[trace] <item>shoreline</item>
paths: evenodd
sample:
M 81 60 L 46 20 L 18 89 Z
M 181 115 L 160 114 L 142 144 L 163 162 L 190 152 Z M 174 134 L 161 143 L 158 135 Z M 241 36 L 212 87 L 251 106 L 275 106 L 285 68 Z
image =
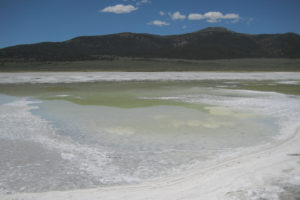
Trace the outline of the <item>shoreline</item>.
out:
M 300 72 L 208 72 L 210 71 L 202 72 L 172 72 L 24 72 L 26 73 L 18 72 L 15 73 L 7 72 L 4 73 L 0 72 L 0 84 L 8 84 L 31 83 L 74 83 L 97 82 L 108 82 L 112 81 L 116 82 L 131 81 L 203 81 L 230 80 L 239 80 L 262 81 L 284 81 L 288 79 L 290 81 L 300 81 Z
M 214 166 L 208 166 L 202 169 L 192 169 L 174 177 L 157 178 L 138 184 L 104 187 L 91 189 L 64 191 L 55 191 L 40 193 L 25 193 L 6 195 L 0 195 L 0 199 L 7 200 L 19 199 L 26 200 L 32 200 L 39 199 L 50 200 L 55 199 L 60 200 L 65 200 L 69 199 L 76 200 L 87 199 L 92 200 L 101 199 L 110 200 L 135 199 L 139 200 L 144 199 L 156 199 L 160 200 L 171 199 L 185 199 L 189 200 L 198 199 L 251 199 L 256 197 L 263 197 L 259 195 L 270 195 L 271 199 L 278 199 L 281 192 L 277 185 L 284 184 L 291 182 L 296 181 L 296 185 L 300 184 L 300 169 L 299 165 L 300 159 L 299 152 L 300 154 L 300 124 L 298 124 L 296 129 L 293 134 L 286 139 L 278 143 L 278 141 L 266 147 L 260 146 L 254 151 L 242 154 L 232 158 L 226 158 L 221 161 L 216 161 Z M 265 194 L 259 194 L 261 190 Z M 297 180 L 289 180 L 294 178 Z

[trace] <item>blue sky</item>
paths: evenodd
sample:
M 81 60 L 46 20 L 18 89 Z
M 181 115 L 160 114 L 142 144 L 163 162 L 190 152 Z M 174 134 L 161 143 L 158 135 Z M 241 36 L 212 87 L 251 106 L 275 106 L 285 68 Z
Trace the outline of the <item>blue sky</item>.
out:
M 45 41 L 61 41 L 84 35 L 99 35 L 122 32 L 150 33 L 163 35 L 172 34 L 180 34 L 195 31 L 203 28 L 215 26 L 222 26 L 238 32 L 249 33 L 280 33 L 291 32 L 300 33 L 300 0 L 0 0 L 0 48 L 13 45 L 33 43 Z

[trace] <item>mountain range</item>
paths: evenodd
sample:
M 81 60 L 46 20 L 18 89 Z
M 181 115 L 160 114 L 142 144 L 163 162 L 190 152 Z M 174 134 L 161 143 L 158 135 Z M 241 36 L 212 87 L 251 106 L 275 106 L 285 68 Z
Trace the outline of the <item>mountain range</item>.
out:
M 45 42 L 33 44 L 19 45 L 0 49 L 0 59 L 9 61 L 13 60 L 36 61 L 67 61 L 98 60 L 112 58 L 115 56 L 126 57 L 157 58 L 166 58 L 189 59 L 199 60 L 204 59 L 222 59 L 245 58 L 300 58 L 300 35 L 294 33 L 276 34 L 248 34 L 235 32 L 222 27 L 210 27 L 195 32 L 179 35 L 171 35 L 165 36 L 148 34 L 122 33 L 98 36 L 84 36 L 78 37 L 62 42 Z

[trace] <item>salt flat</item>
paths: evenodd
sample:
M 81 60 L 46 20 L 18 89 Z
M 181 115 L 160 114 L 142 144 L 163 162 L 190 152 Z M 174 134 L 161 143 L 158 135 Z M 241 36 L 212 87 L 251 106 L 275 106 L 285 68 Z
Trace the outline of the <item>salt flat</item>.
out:
M 0 145 L 6 149 L 0 153 L 0 198 L 5 200 L 22 199 L 149 199 L 278 199 L 298 198 L 297 190 L 290 194 L 289 188 L 297 188 L 300 184 L 300 130 L 300 99 L 298 93 L 300 73 L 193 73 L 119 73 L 88 73 L 0 73 Z M 49 177 L 49 169 L 53 173 Z

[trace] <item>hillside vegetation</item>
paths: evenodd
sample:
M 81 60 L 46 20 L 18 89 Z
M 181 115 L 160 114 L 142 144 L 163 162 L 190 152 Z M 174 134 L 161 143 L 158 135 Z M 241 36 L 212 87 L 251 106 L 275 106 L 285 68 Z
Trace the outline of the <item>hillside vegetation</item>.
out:
M 62 42 L 46 42 L 35 44 L 25 45 L 21 45 L 0 49 L 0 62 L 17 61 L 72 61 L 95 60 L 109 60 L 116 56 L 120 57 L 161 58 L 190 59 L 198 60 L 209 59 L 224 59 L 247 58 L 300 58 L 300 36 L 294 33 L 278 34 L 267 34 L 253 35 L 234 32 L 221 27 L 207 28 L 196 32 L 180 35 L 175 35 L 165 36 L 146 34 L 123 33 L 99 36 L 86 36 L 74 38 L 70 40 Z

